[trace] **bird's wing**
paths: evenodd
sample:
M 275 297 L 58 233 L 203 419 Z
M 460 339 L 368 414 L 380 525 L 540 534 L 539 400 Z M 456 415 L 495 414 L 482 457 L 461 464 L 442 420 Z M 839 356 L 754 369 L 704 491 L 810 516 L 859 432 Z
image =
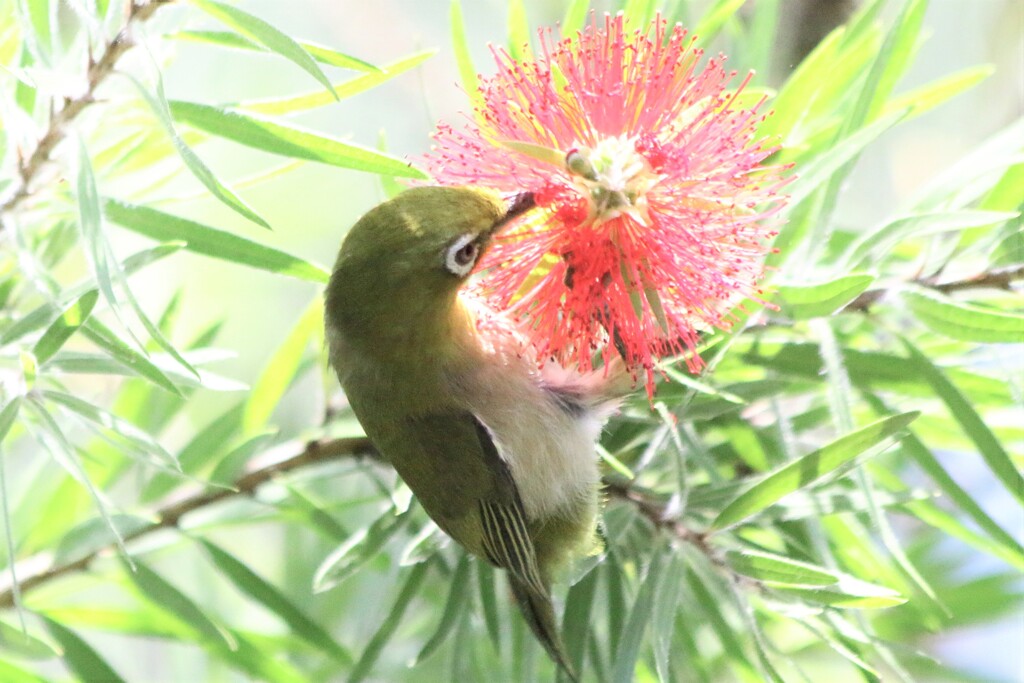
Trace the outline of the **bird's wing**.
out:
M 418 445 L 426 459 L 449 469 L 447 479 L 452 480 L 452 472 L 458 472 L 459 483 L 453 484 L 459 490 L 447 490 L 446 495 L 467 496 L 465 478 L 475 483 L 470 494 L 476 497 L 475 505 L 482 533 L 482 548 L 489 562 L 512 572 L 520 581 L 541 594 L 548 593 L 538 565 L 535 548 L 530 535 L 522 500 L 510 470 L 488 428 L 474 415 L 468 412 L 450 412 L 417 416 L 408 419 L 403 426 Z M 428 512 L 432 512 L 430 502 L 421 499 Z M 416 482 L 406 480 L 416 493 Z

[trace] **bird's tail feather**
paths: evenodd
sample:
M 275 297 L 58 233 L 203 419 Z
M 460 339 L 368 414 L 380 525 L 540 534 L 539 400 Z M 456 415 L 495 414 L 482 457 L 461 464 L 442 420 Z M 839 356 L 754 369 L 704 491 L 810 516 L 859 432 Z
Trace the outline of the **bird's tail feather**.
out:
M 550 656 L 574 683 L 579 680 L 566 652 L 558 629 L 552 601 L 549 593 L 541 593 L 509 573 L 509 581 L 516 601 L 529 627 Z

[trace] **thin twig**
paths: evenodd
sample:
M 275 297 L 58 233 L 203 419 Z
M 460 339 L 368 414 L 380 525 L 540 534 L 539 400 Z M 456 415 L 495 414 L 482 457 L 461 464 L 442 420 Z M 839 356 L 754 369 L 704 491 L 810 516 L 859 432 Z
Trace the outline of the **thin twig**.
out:
M 95 101 L 95 94 L 98 88 L 114 70 L 118 61 L 135 44 L 130 34 L 133 23 L 140 23 L 150 18 L 158 8 L 168 4 L 174 0 L 133 0 L 129 6 L 124 25 L 114 38 L 106 44 L 98 60 L 94 60 L 90 52 L 86 75 L 86 88 L 82 94 L 74 98 L 66 97 L 60 110 L 52 114 L 46 130 L 37 142 L 31 154 L 20 158 L 17 171 L 17 183 L 0 205 L 0 215 L 10 213 L 32 194 L 32 183 L 41 170 L 47 165 L 55 148 L 66 137 L 68 125 Z
M 293 456 L 247 473 L 236 480 L 231 488 L 205 490 L 159 509 L 154 515 L 155 521 L 123 536 L 126 544 L 164 529 L 177 528 L 182 518 L 188 514 L 226 500 L 253 494 L 263 485 L 280 475 L 298 470 L 309 466 L 343 458 L 363 458 L 380 460 L 380 456 L 367 438 L 342 438 L 325 441 L 314 441 L 304 444 L 301 451 Z M 18 581 L 18 587 L 22 594 L 62 576 L 86 570 L 98 556 L 113 551 L 114 543 L 97 549 L 74 561 L 55 565 L 28 575 Z M 12 588 L 0 592 L 0 609 L 15 606 Z
M 998 270 L 987 271 L 971 277 L 947 282 L 938 282 L 934 278 L 912 281 L 911 284 L 935 290 L 944 293 L 974 289 L 993 289 L 1010 290 L 1013 283 L 1024 280 L 1024 264 Z M 888 293 L 893 288 L 879 288 L 865 291 L 845 307 L 841 312 L 866 312 L 876 303 Z

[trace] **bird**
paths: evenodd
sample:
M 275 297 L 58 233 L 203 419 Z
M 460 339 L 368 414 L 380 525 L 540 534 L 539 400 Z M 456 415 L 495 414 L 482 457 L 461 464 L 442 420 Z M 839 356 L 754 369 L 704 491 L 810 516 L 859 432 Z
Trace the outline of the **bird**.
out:
M 597 521 L 601 486 L 596 446 L 604 423 L 628 388 L 627 373 L 614 364 L 584 373 L 541 361 L 514 321 L 467 290 L 467 283 L 497 233 L 536 206 L 529 192 L 509 198 L 479 187 L 426 186 L 410 188 L 369 210 L 344 237 L 325 295 L 325 327 L 329 358 L 350 406 L 371 442 L 394 468 L 438 527 L 473 555 L 507 571 L 511 591 L 529 627 L 560 670 L 577 680 L 557 626 L 551 590 L 553 580 L 575 559 L 600 550 Z

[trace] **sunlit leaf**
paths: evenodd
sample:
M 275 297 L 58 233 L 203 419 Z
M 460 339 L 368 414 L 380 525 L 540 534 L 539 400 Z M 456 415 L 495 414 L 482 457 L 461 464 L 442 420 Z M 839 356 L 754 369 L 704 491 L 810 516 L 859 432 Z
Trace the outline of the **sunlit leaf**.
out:
M 720 529 L 734 525 L 760 512 L 787 494 L 809 485 L 868 451 L 879 451 L 878 445 L 887 446 L 886 441 L 900 432 L 918 416 L 918 412 L 909 412 L 883 419 L 844 436 L 773 471 L 738 496 L 723 509 L 712 523 L 711 529 Z
M 170 110 L 176 120 L 195 127 L 215 136 L 225 138 L 267 152 L 292 158 L 304 159 L 367 172 L 426 180 L 426 175 L 407 162 L 321 134 L 246 113 L 193 102 L 170 101 Z

